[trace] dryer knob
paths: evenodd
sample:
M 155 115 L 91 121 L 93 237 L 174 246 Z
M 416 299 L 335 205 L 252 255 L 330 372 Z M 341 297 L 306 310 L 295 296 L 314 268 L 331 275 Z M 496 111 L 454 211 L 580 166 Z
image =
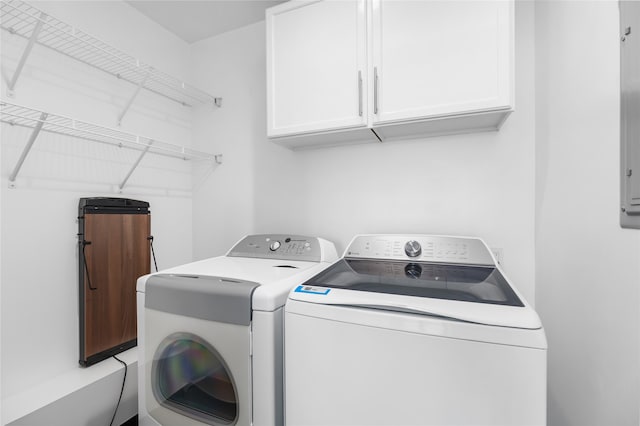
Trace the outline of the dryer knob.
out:
M 405 245 L 405 251 L 406 255 L 412 258 L 419 257 L 422 252 L 422 251 L 420 243 L 414 240 L 410 240 L 412 241 L 408 241 Z
M 275 251 L 279 249 L 281 245 L 282 244 L 278 241 L 276 240 L 272 242 L 271 242 L 269 247 L 271 251 Z

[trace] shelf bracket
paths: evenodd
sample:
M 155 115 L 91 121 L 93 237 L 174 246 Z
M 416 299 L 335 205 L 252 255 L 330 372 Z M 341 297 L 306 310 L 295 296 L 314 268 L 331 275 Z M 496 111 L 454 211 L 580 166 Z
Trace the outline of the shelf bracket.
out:
M 16 187 L 14 183 L 19 172 L 34 143 L 38 136 L 41 130 L 48 115 L 47 113 L 42 112 L 38 122 L 34 128 L 13 171 L 12 172 L 9 177 L 9 187 L 11 188 Z
M 119 186 L 119 190 L 122 191 L 122 190 L 131 176 L 132 174 L 138 166 L 143 158 L 147 153 L 150 149 L 152 144 L 153 144 L 153 141 L 149 141 L 149 142 L 145 148 L 140 154 L 138 158 L 132 166 L 131 168 L 124 179 Z
M 215 97 L 214 100 L 214 105 L 219 108 L 222 106 L 222 102 L 223 98 L 219 97 Z
M 44 23 L 44 19 L 48 16 L 43 12 L 41 11 L 40 18 L 36 24 L 21 57 L 11 80 L 9 81 L 7 91 L 8 96 L 13 97 L 15 87 L 25 64 L 38 37 Z
M 214 155 L 214 160 L 216 164 L 222 164 L 222 160 L 223 156 L 222 154 L 218 154 Z
M 136 89 L 130 98 L 127 103 L 118 117 L 118 126 L 120 126 L 123 118 L 128 111 L 136 97 L 137 97 L 140 91 L 144 86 L 151 74 L 151 68 L 139 83 Z

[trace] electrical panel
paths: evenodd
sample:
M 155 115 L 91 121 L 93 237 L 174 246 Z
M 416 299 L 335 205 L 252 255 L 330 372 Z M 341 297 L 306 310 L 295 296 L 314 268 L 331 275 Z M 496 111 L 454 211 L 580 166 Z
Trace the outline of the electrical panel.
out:
M 621 191 L 620 223 L 623 228 L 640 228 L 640 2 L 634 1 L 619 1 L 621 34 L 620 39 L 621 47 L 620 51 L 621 89 L 621 165 L 620 171 Z

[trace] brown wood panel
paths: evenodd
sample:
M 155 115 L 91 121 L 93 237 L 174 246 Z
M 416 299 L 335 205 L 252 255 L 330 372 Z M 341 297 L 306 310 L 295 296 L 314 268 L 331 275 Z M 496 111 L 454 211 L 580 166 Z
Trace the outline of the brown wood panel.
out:
M 136 338 L 137 329 L 136 316 L 136 282 L 137 278 L 150 272 L 150 253 L 148 237 L 150 236 L 150 216 L 143 214 L 85 214 L 85 240 L 92 243 L 85 248 L 86 261 L 91 285 L 95 290 L 89 289 L 85 270 L 85 307 L 84 311 L 85 331 L 85 358 L 91 356 Z

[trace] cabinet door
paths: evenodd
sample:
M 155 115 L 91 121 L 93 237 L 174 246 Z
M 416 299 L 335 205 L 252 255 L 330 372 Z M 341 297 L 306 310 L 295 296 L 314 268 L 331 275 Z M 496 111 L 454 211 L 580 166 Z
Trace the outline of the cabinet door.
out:
M 449 1 L 373 0 L 373 59 L 374 123 L 380 123 L 445 116 L 511 108 L 513 55 L 513 3 L 507 0 L 487 1 Z
M 366 64 L 366 51 L 365 0 L 350 0 L 338 1 L 325 0 L 321 1 L 293 1 L 268 9 L 266 15 L 267 37 L 267 68 L 268 136 L 272 137 L 339 129 L 352 128 L 366 125 L 366 89 L 367 85 Z

